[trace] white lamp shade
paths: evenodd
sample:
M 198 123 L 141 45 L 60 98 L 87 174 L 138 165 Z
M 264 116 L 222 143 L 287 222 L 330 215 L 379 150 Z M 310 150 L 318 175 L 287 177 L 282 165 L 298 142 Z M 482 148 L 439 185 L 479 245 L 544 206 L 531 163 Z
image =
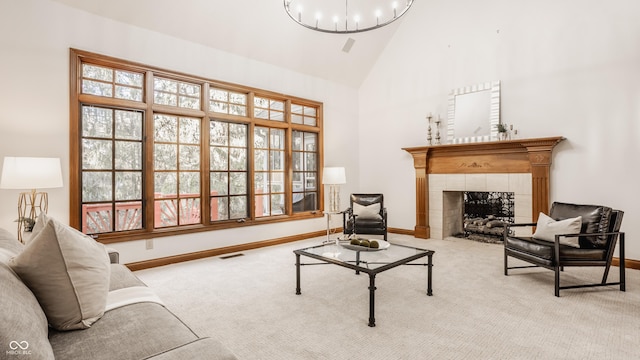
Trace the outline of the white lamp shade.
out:
M 61 167 L 59 158 L 12 157 L 5 157 L 2 170 L 2 174 L 0 182 L 0 188 L 7 189 L 33 189 L 58 188 L 63 186 Z
M 323 172 L 322 183 L 328 185 L 345 184 L 346 182 L 345 167 L 324 167 Z

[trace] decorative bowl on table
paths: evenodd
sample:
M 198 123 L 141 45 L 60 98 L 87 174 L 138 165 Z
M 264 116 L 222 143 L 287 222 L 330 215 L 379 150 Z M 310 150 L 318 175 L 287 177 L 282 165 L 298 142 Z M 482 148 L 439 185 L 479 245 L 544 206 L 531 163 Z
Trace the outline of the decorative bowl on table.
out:
M 352 238 L 347 241 L 345 240 L 339 242 L 340 246 L 350 250 L 357 251 L 366 251 L 371 252 L 384 250 L 390 247 L 390 243 L 386 241 L 382 240 L 372 240 L 361 238 Z

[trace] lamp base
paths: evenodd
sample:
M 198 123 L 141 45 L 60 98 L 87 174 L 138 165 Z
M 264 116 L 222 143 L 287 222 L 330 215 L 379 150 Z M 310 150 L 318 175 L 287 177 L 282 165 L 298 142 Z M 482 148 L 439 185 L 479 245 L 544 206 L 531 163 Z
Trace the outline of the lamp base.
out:
M 31 231 L 38 215 L 43 212 L 47 214 L 48 208 L 48 194 L 45 192 L 38 192 L 34 189 L 29 192 L 20 192 L 18 199 L 18 240 L 23 243 L 23 231 Z
M 333 213 L 341 212 L 340 211 L 340 196 L 339 185 L 335 185 L 331 184 L 333 185 L 329 185 L 329 211 Z

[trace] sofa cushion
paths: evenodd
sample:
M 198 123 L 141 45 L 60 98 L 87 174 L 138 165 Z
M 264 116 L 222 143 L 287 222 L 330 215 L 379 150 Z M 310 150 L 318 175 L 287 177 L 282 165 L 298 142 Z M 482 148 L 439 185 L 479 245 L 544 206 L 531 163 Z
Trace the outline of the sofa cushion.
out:
M 582 217 L 580 216 L 574 218 L 570 218 L 562 220 L 555 220 L 541 212 L 538 218 L 536 230 L 533 236 L 533 238 L 546 241 L 555 242 L 555 235 L 570 234 L 579 234 L 582 226 Z M 560 237 L 559 242 L 561 244 L 579 248 L 580 246 L 578 236 L 574 237 Z
M 10 258 L 15 256 L 23 250 L 24 245 L 18 241 L 16 236 L 5 229 L 0 228 L 0 262 L 4 262 L 7 263 Z
M 160 360 L 187 359 L 205 359 L 228 360 L 238 359 L 234 354 L 218 341 L 211 338 L 200 338 L 200 339 L 154 356 L 147 359 Z
M 103 315 L 109 286 L 109 258 L 103 245 L 78 231 L 49 217 L 41 229 L 37 230 L 22 252 L 11 260 L 9 264 L 22 280 L 31 290 L 38 300 L 51 326 L 59 330 L 86 329 Z
M 7 359 L 23 359 L 44 360 L 54 359 L 53 351 L 48 340 L 48 330 L 47 319 L 34 295 L 22 282 L 6 263 L 0 262 L 0 284 L 2 284 L 2 294 L 0 298 L 0 358 Z
M 184 344 L 197 340 L 197 336 L 178 318 L 163 306 L 156 303 L 143 302 L 133 304 L 107 311 L 101 319 L 86 330 L 69 332 L 50 331 L 49 337 L 56 359 L 127 360 L 137 360 L 170 350 Z

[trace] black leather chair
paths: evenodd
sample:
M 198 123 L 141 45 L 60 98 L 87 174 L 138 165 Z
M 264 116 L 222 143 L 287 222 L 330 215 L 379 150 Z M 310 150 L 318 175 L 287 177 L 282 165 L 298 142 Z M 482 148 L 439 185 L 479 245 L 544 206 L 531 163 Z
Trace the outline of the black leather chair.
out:
M 343 233 L 347 235 L 354 233 L 354 228 L 356 234 L 366 234 L 383 235 L 385 240 L 387 240 L 387 212 L 384 206 L 383 194 L 350 194 L 350 207 L 343 212 Z M 378 208 L 377 213 L 372 213 L 372 208 Z
M 520 237 L 513 234 L 512 228 L 522 226 L 536 226 L 536 223 L 518 224 L 507 224 L 504 234 L 504 274 L 508 276 L 508 269 L 535 267 L 542 267 L 553 270 L 555 274 L 555 296 L 559 297 L 560 289 L 580 288 L 598 286 L 619 285 L 621 291 L 625 291 L 625 232 L 619 232 L 624 212 L 604 206 L 571 204 L 556 202 L 552 204 L 549 216 L 555 220 L 562 220 L 582 216 L 582 226 L 579 234 L 561 234 L 555 235 L 555 241 L 551 242 L 530 237 Z M 601 282 L 581 285 L 560 286 L 560 272 L 571 266 L 596 266 L 605 268 Z M 618 237 L 620 239 L 619 254 L 619 281 L 607 283 L 607 279 Z M 529 266 L 508 267 L 508 256 L 533 264 Z M 578 237 L 579 248 L 559 243 L 562 237 Z

